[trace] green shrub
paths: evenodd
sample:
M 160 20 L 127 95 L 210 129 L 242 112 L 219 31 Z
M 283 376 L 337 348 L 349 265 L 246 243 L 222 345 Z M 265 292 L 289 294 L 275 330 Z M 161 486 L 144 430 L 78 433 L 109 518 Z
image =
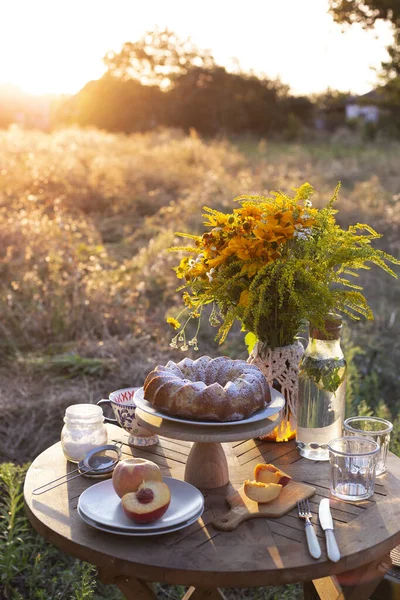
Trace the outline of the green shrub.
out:
M 52 598 L 71 600 L 89 600 L 93 598 L 95 584 L 93 576 L 94 572 L 93 567 L 63 554 L 34 532 L 24 514 L 24 505 L 22 488 L 27 465 L 20 467 L 3 462 L 0 466 L 0 579 L 3 598 L 9 600 L 48 600 Z

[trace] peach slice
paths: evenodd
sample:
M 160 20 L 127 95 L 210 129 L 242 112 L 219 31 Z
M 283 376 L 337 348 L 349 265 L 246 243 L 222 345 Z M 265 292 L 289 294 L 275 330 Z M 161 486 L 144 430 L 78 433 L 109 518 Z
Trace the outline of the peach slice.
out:
M 282 489 L 282 485 L 273 483 L 267 483 L 267 484 L 255 481 L 245 480 L 244 483 L 244 492 L 247 497 L 256 502 L 261 503 L 266 503 L 270 502 L 278 497 Z
M 254 472 L 254 477 L 257 482 L 266 483 L 278 483 L 283 486 L 285 486 L 290 482 L 292 478 L 288 475 L 282 471 L 271 464 L 266 464 L 260 463 L 255 466 Z
M 145 524 L 154 522 L 163 516 L 169 507 L 171 496 L 169 488 L 165 483 L 156 481 L 147 481 L 142 483 L 136 491 L 125 494 L 122 498 L 122 507 L 125 514 L 131 519 L 140 524 Z
M 113 472 L 112 481 L 114 489 L 118 496 L 122 498 L 126 494 L 130 492 L 135 492 L 144 481 L 162 481 L 162 475 L 160 469 L 157 464 L 146 459 L 138 458 L 134 458 L 124 459 L 118 463 Z

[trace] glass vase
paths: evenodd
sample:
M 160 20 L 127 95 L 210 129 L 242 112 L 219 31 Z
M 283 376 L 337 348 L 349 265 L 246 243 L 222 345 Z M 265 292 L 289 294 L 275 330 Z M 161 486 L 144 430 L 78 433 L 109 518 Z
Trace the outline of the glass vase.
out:
M 340 344 L 340 337 L 342 325 L 342 320 L 340 316 L 332 315 L 326 319 L 325 324 L 322 330 L 310 326 L 309 342 L 300 363 L 299 372 L 299 388 L 297 408 L 297 423 L 296 444 L 302 457 L 314 460 L 329 460 L 328 443 L 335 438 L 341 437 L 345 411 L 346 371 L 346 362 Z

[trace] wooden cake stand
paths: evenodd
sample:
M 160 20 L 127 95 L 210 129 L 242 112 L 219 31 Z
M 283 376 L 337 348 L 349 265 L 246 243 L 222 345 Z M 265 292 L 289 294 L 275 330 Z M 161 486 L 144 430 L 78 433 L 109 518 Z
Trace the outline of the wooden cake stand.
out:
M 194 442 L 186 462 L 184 480 L 201 489 L 212 489 L 224 486 L 229 482 L 229 473 L 228 462 L 221 442 L 229 442 L 246 440 L 261 436 L 270 432 L 281 422 L 285 403 L 284 397 L 275 390 L 271 390 L 272 402 L 276 405 L 275 412 L 262 420 L 223 425 L 211 425 L 196 422 L 188 423 L 170 419 L 167 415 L 151 414 L 142 407 L 136 406 L 135 415 L 140 425 L 159 435 L 173 439 L 189 441 Z

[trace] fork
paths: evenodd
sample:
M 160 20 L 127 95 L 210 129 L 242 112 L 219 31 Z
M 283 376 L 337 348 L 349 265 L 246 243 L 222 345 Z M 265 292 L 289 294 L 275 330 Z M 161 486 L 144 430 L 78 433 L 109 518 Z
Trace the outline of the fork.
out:
M 305 529 L 309 551 L 313 558 L 319 559 L 321 555 L 321 551 L 317 537 L 313 526 L 310 519 L 312 518 L 312 512 L 311 512 L 308 500 L 302 500 L 297 503 L 298 509 L 298 514 L 300 518 L 305 519 Z

